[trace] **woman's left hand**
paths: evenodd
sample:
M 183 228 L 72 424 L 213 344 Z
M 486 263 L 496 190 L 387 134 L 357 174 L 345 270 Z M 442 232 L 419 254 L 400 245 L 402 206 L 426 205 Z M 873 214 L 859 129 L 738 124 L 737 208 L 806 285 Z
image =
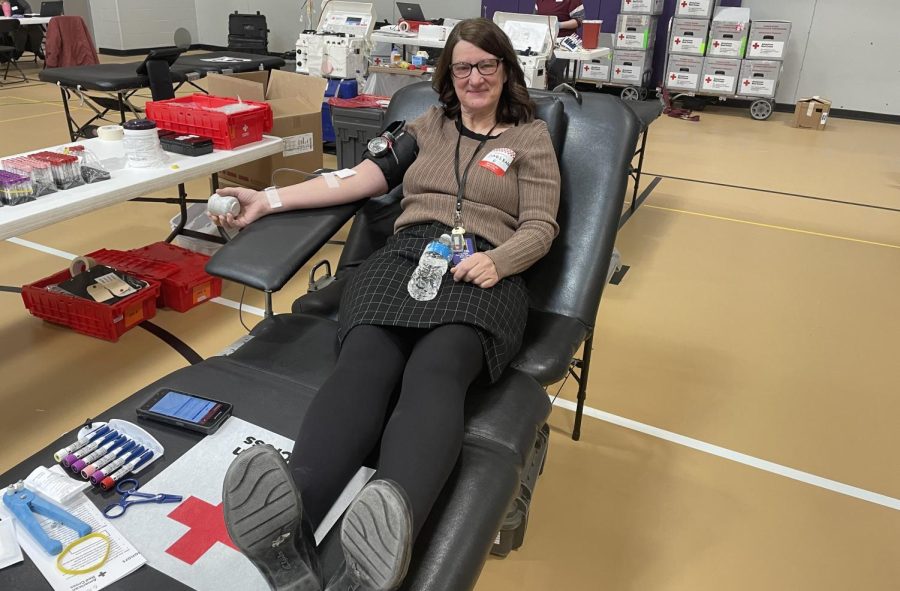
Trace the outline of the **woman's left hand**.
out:
M 492 287 L 498 283 L 499 279 L 498 273 L 495 265 L 491 258 L 483 253 L 475 253 L 462 261 L 452 269 L 453 277 L 454 281 L 463 281 L 470 282 L 479 287 L 486 289 Z

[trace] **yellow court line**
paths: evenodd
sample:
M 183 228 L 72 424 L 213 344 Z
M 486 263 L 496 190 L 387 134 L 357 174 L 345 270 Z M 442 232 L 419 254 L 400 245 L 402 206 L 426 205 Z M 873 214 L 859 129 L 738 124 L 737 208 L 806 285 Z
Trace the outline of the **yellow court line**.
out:
M 60 114 L 66 112 L 62 109 L 47 112 L 46 113 L 20 117 L 10 119 L 0 120 L 0 124 L 11 122 L 26 120 L 34 118 L 45 117 L 49 115 L 56 114 Z M 79 107 L 79 108 L 70 109 L 70 111 L 89 111 L 89 109 L 84 109 Z
M 745 220 L 677 209 L 645 204 L 643 207 L 697 216 L 701 217 L 750 225 L 765 228 L 781 230 L 815 236 L 859 243 L 896 249 L 900 249 L 900 245 L 889 244 L 817 232 L 812 231 Z
M 32 99 L 28 99 L 28 98 L 9 95 L 8 95 L 4 98 L 17 99 L 15 100 L 25 101 L 31 103 L 38 103 L 45 102 L 40 100 Z

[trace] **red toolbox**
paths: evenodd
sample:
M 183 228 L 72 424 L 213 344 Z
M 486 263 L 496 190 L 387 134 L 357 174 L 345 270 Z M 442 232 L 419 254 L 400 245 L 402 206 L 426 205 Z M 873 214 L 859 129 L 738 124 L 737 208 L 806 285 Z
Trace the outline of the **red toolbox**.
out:
M 222 291 L 222 279 L 205 273 L 205 266 L 210 257 L 164 242 L 158 242 L 144 247 L 130 250 L 128 254 L 147 260 L 162 264 L 175 266 L 177 271 L 160 278 L 161 286 L 160 305 L 180 312 L 184 312 L 210 299 L 220 296 Z M 140 272 L 135 268 L 134 274 L 141 276 Z M 157 271 L 161 272 L 162 267 L 157 267 Z
M 153 317 L 156 312 L 156 300 L 160 291 L 160 284 L 153 279 L 145 278 L 149 286 L 113 304 L 100 303 L 71 295 L 46 291 L 48 286 L 60 284 L 71 277 L 68 269 L 22 287 L 22 298 L 27 309 L 35 316 L 51 322 L 69 327 L 80 333 L 114 342 L 129 329 L 138 324 Z
M 198 94 L 160 101 L 153 101 L 146 104 L 146 118 L 153 120 L 160 129 L 212 138 L 215 148 L 222 149 L 230 149 L 261 140 L 264 133 L 271 131 L 273 124 L 273 114 L 270 106 L 266 103 L 239 100 L 230 98 Z M 235 109 L 242 104 L 241 110 L 236 112 L 228 112 L 229 108 Z

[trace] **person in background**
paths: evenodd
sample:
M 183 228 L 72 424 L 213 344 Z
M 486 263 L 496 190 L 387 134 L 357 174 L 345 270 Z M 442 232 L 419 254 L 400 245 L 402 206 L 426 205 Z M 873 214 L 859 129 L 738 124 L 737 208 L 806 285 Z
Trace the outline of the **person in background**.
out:
M 21 47 L 25 51 L 30 51 L 42 59 L 43 59 L 42 44 L 43 33 L 40 27 L 36 26 L 23 26 L 13 33 L 11 38 L 8 36 L 0 36 L 0 44 L 6 44 L 16 47 Z M 2 3 L 3 12 L 4 16 L 20 17 L 33 12 L 32 8 L 26 0 L 4 0 Z M 17 54 L 16 59 L 21 56 Z
M 19 16 L 27 14 L 32 14 L 32 9 L 29 3 L 24 0 L 9 0 L 3 3 L 5 4 L 9 4 L 11 13 L 11 16 Z
M 582 0 L 535 0 L 535 13 L 544 16 L 557 16 L 558 30 L 557 39 L 574 34 L 583 22 L 585 11 Z M 556 59 L 552 54 L 548 66 L 548 86 L 551 90 L 564 81 L 564 73 L 568 64 L 569 60 Z

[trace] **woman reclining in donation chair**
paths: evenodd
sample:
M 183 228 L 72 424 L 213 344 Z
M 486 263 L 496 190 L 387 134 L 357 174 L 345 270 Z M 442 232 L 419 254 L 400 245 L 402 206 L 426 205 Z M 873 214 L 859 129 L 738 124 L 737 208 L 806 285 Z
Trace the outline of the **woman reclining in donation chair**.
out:
M 358 268 L 341 297 L 339 319 L 340 354 L 334 372 L 319 390 L 303 420 L 288 464 L 269 446 L 257 446 L 238 455 L 226 474 L 223 493 L 226 524 L 233 541 L 256 565 L 274 589 L 309 590 L 385 590 L 398 588 L 406 574 L 413 544 L 457 460 L 463 440 L 464 401 L 469 387 L 479 376 L 495 382 L 521 345 L 528 309 L 528 291 L 520 274 L 547 253 L 559 229 L 555 220 L 559 202 L 560 172 L 546 124 L 536 118 L 516 56 L 508 37 L 491 21 L 471 18 L 454 27 L 436 69 L 433 86 L 443 102 L 400 129 L 395 124 L 384 142 L 374 142 L 353 176 L 339 180 L 320 178 L 277 190 L 221 189 L 218 194 L 237 197 L 242 209 L 238 216 L 212 216 L 216 224 L 241 228 L 267 214 L 288 209 L 324 207 L 380 195 L 402 182 L 404 194 L 393 237 Z M 326 585 L 321 579 L 312 532 L 381 437 L 376 478 L 360 492 L 343 519 L 340 531 L 346 566 Z M 407 287 L 425 246 L 447 233 L 461 258 L 442 278 L 434 299 L 412 298 Z M 399 398 L 385 426 L 389 405 L 399 385 Z

